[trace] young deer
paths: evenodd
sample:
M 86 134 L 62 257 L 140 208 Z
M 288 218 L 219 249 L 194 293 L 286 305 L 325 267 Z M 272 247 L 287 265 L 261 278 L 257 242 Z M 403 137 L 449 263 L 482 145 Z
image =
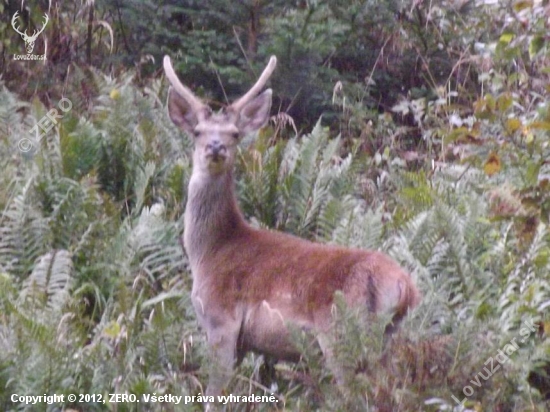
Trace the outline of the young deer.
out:
M 419 304 L 419 293 L 409 275 L 391 257 L 379 252 L 318 244 L 279 232 L 255 229 L 246 222 L 239 209 L 234 190 L 233 168 L 239 137 L 264 127 L 270 112 L 272 93 L 270 89 L 260 92 L 275 68 L 277 59 L 273 56 L 255 85 L 242 97 L 219 113 L 214 113 L 180 82 L 173 69 L 169 56 L 164 57 L 164 69 L 171 86 L 168 99 L 168 111 L 173 122 L 194 138 L 193 170 L 189 185 L 185 217 L 184 246 L 189 258 L 193 279 L 192 300 L 199 322 L 206 332 L 209 344 L 220 366 L 211 372 L 207 390 L 207 396 L 218 396 L 228 382 L 233 367 L 240 362 L 247 351 L 254 351 L 277 359 L 297 361 L 300 355 L 290 341 L 287 323 L 313 331 L 330 365 L 331 357 L 327 334 L 331 319 L 331 308 L 335 291 L 341 291 L 348 305 L 363 305 L 373 313 L 394 312 L 393 322 L 386 331 L 391 332 L 411 308 Z M 332 368 L 338 380 L 340 373 Z

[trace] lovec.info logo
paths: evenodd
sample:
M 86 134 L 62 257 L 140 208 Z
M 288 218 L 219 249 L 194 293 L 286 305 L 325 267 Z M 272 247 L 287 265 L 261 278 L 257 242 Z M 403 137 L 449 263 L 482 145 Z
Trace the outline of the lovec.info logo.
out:
M 27 35 L 27 28 L 23 33 L 18 25 L 19 11 L 16 11 L 12 18 L 11 23 L 13 28 L 22 38 L 25 44 L 27 54 L 14 54 L 14 60 L 46 60 L 46 53 L 40 55 L 32 54 L 37 37 L 43 32 L 49 20 L 48 14 L 44 14 L 44 21 L 42 26 L 39 30 L 34 30 L 32 35 Z

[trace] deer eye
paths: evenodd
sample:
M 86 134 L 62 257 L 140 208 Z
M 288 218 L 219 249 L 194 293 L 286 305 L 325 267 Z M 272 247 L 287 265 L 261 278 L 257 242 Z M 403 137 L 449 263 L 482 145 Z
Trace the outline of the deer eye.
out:
M 193 135 L 196 139 L 197 138 L 200 136 L 200 132 L 196 130 L 194 132 L 193 130 Z
M 240 137 L 240 134 L 237 132 L 235 132 L 230 135 L 236 140 Z

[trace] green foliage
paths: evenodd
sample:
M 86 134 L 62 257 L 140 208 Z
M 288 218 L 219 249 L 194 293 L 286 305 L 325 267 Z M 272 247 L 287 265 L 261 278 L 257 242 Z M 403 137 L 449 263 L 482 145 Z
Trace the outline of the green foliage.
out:
M 65 83 L 79 74 L 67 69 L 69 62 L 79 67 L 96 68 L 120 74 L 120 67 L 137 68 L 139 80 L 156 75 L 164 54 L 172 54 L 177 69 L 187 83 L 217 104 L 243 93 L 271 53 L 279 57 L 279 66 L 273 81 L 278 105 L 295 118 L 298 125 L 310 129 L 322 113 L 334 126 L 349 119 L 349 113 L 340 113 L 328 104 L 334 87 L 339 81 L 350 94 L 346 107 L 354 110 L 351 133 L 343 137 L 354 137 L 379 109 L 389 110 L 402 97 L 436 99 L 442 87 L 471 92 L 475 90 L 477 68 L 471 62 L 495 46 L 499 56 L 509 61 L 521 55 L 536 60 L 547 53 L 542 5 L 520 7 L 522 17 L 532 9 L 533 15 L 525 24 L 505 7 L 487 1 L 473 7 L 471 2 L 442 1 L 428 2 L 385 0 L 307 0 L 295 2 L 256 0 L 233 2 L 226 0 L 198 0 L 128 1 L 101 0 L 83 3 L 45 2 L 22 8 L 21 27 L 36 27 L 48 12 L 51 21 L 37 42 L 37 50 L 47 50 L 49 64 L 31 66 L 12 58 L 14 53 L 21 53 L 22 41 L 9 23 L 17 8 L 17 4 L 0 4 L 0 56 L 0 72 L 8 85 L 30 98 L 35 89 L 43 102 L 63 97 Z M 487 42 L 499 36 L 505 33 L 496 46 Z M 88 84 L 82 84 L 85 93 L 94 94 Z M 416 133 L 407 139 L 419 143 Z
M 241 159 L 243 172 L 240 182 L 244 213 L 260 220 L 258 224 L 292 232 L 304 237 L 330 239 L 337 226 L 354 214 L 360 206 L 359 200 L 353 196 L 352 189 L 354 169 L 352 153 L 342 159 L 340 155 L 340 138 L 328 140 L 328 131 L 318 123 L 310 135 L 294 138 L 288 141 L 280 141 L 270 147 L 263 138 L 245 151 Z
M 13 156 L 4 163 L 9 183 L 0 194 L 3 204 L 0 258 L 2 277 L 2 375 L 7 393 L 150 393 L 195 394 L 202 391 L 205 337 L 197 330 L 189 299 L 190 281 L 186 271 L 186 262 L 177 238 L 181 231 L 181 202 L 185 200 L 181 188 L 191 171 L 187 156 L 188 146 L 170 124 L 158 102 L 162 92 L 155 83 L 141 96 L 128 79 L 115 84 L 94 75 L 99 94 L 96 105 L 76 122 L 70 112 L 31 152 Z M 386 189 L 371 194 L 372 211 L 366 207 L 360 187 L 376 161 L 357 156 L 356 149 L 346 153 L 339 138 L 329 139 L 329 130 L 318 124 L 309 135 L 271 142 L 264 131 L 256 142 L 243 148 L 238 164 L 239 194 L 244 212 L 258 225 L 278 228 L 320 241 L 386 250 L 410 270 L 424 291 L 423 304 L 415 312 L 390 350 L 396 355 L 390 359 L 381 344 L 385 318 L 375 322 L 337 303 L 332 341 L 336 360 L 346 372 L 347 390 L 342 398 L 310 336 L 296 330 L 296 343 L 304 352 L 303 362 L 293 367 L 279 366 L 279 396 L 291 410 L 309 410 L 321 407 L 333 410 L 378 407 L 412 409 L 427 405 L 453 405 L 451 395 L 459 395 L 469 380 L 474 378 L 484 361 L 517 334 L 526 318 L 543 321 L 541 313 L 550 301 L 548 229 L 542 221 L 529 238 L 508 219 L 495 219 L 489 188 L 500 180 L 474 165 L 443 165 L 431 173 L 408 171 L 385 154 L 378 166 L 393 172 L 375 184 Z M 531 337 L 513 356 L 503 372 L 494 376 L 468 402 L 496 406 L 513 398 L 521 404 L 534 395 L 513 388 L 526 380 L 531 367 L 544 361 L 546 344 Z M 247 394 L 249 383 L 259 380 L 257 361 L 252 356 L 246 360 L 230 391 Z M 8 91 L 0 111 L 13 125 L 33 123 L 24 116 L 14 114 L 22 104 Z M 3 130 L 3 150 L 13 149 L 25 131 L 23 126 Z M 503 388 L 504 398 L 493 398 L 498 385 Z M 115 175 L 110 162 L 118 162 L 121 175 Z M 433 352 L 441 354 L 441 362 L 433 366 Z M 507 169 L 513 183 L 516 173 L 512 164 Z M 33 105 L 37 118 L 44 111 L 39 104 Z M 107 176 L 118 180 L 118 186 L 109 183 Z M 531 361 L 531 351 L 536 348 L 537 357 Z
M 75 64 L 34 66 L 37 72 L 5 58 L 16 47 L 11 26 L 1 23 L 3 73 L 19 73 L 20 98 L 9 75 L 0 87 L 0 388 L 0 410 L 36 410 L 10 402 L 10 394 L 109 393 L 196 395 L 203 392 L 210 360 L 189 299 L 191 283 L 187 261 L 180 244 L 192 144 L 166 117 L 162 81 L 146 79 L 165 52 L 172 55 L 186 83 L 213 102 L 224 102 L 220 79 L 229 99 L 245 90 L 271 52 L 280 58 L 273 84 L 279 100 L 300 126 L 316 121 L 321 110 L 326 114 L 308 133 L 287 138 L 283 120 L 243 143 L 237 162 L 238 194 L 243 213 L 254 225 L 282 230 L 316 241 L 387 251 L 407 269 L 423 291 L 422 303 L 406 320 L 390 346 L 382 345 L 386 318 L 373 319 L 336 299 L 331 343 L 335 362 L 344 372 L 345 389 L 337 387 L 312 334 L 292 329 L 294 340 L 304 354 L 298 365 L 276 364 L 276 387 L 264 387 L 260 357 L 247 356 L 227 391 L 234 394 L 275 393 L 286 410 L 461 411 L 453 397 L 463 400 L 465 385 L 475 389 L 463 405 L 470 410 L 547 410 L 549 352 L 550 260 L 550 105 L 548 99 L 548 53 L 545 6 L 539 2 L 450 2 L 365 1 L 247 2 L 88 2 L 85 6 L 61 5 L 50 13 L 60 22 L 45 35 L 57 36 L 50 61 L 71 55 Z M 31 130 L 63 96 L 72 106 L 41 140 Z M 475 386 L 488 361 L 515 338 L 518 346 L 499 370 Z M 92 410 L 134 410 L 130 404 L 65 405 Z M 110 76 L 97 69 L 77 44 L 89 44 L 97 66 L 113 65 Z M 86 16 L 92 10 L 100 23 L 88 37 Z M 138 62 L 136 72 L 125 72 L 115 62 Z M 41 76 L 48 93 L 27 86 Z M 0 13 L 8 22 L 14 11 L 0 2 Z M 149 404 L 147 410 L 164 410 L 167 405 Z M 273 405 L 255 405 L 257 410 L 274 410 Z M 34 20 L 42 14 L 36 10 L 24 18 Z M 377 110 L 393 106 L 393 116 Z M 233 405 L 226 410 L 246 410 L 244 405 Z
M 33 141 L 32 151 L 7 158 L 5 166 L 7 184 L 0 190 L 1 205 L 0 269 L 3 285 L 0 299 L 2 339 L 2 409 L 12 409 L 9 393 L 107 393 L 115 391 L 137 393 L 196 391 L 197 385 L 193 375 L 173 377 L 181 365 L 194 365 L 201 356 L 192 334 L 196 327 L 188 296 L 189 284 L 178 276 L 187 264 L 177 237 L 181 230 L 177 218 L 181 213 L 182 193 L 180 187 L 185 179 L 178 164 L 187 164 L 187 160 L 177 160 L 183 153 L 178 134 L 168 122 L 153 86 L 145 97 L 139 97 L 134 86 L 122 85 L 116 91 L 133 103 L 125 107 L 104 81 L 98 77 L 97 83 L 104 94 L 89 115 L 76 123 L 71 115 L 65 116 L 57 127 L 38 142 Z M 34 105 L 37 115 L 19 116 L 20 126 L 2 130 L 2 151 L 17 150 L 17 142 L 27 135 L 25 126 L 42 113 L 41 105 Z M 111 164 L 105 161 L 104 149 L 111 150 L 119 142 L 124 142 L 116 158 L 125 174 L 118 177 L 123 196 L 107 180 Z M 13 94 L 5 91 L 7 98 L 2 100 L 2 111 L 9 122 L 21 105 Z M 103 406 L 90 403 L 88 410 L 102 410 Z M 175 160 L 172 167 L 160 161 L 167 158 Z M 131 171 L 132 179 L 124 177 Z

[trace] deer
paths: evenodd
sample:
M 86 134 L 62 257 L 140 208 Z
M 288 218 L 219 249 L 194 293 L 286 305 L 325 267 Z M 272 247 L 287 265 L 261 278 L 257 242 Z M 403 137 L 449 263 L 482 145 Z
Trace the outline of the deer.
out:
M 43 32 L 49 20 L 48 16 L 45 12 L 44 17 L 44 21 L 41 29 L 37 30 L 34 30 L 32 35 L 27 35 L 27 29 L 23 33 L 16 24 L 19 17 L 17 10 L 13 17 L 11 22 L 12 26 L 17 33 L 21 36 L 25 43 L 27 54 L 29 54 L 33 52 L 35 42 L 39 34 Z
M 244 218 L 237 201 L 233 170 L 240 139 L 245 135 L 257 131 L 268 122 L 272 101 L 272 89 L 262 90 L 276 67 L 277 59 L 272 56 L 262 74 L 247 93 L 216 113 L 180 81 L 174 70 L 169 56 L 165 56 L 163 63 L 165 75 L 169 83 L 167 106 L 168 114 L 173 123 L 193 139 L 192 168 L 184 217 L 183 246 L 188 257 L 192 278 L 191 300 L 200 326 L 206 332 L 208 345 L 218 366 L 210 372 L 206 392 L 207 397 L 220 395 L 231 378 L 232 372 L 249 350 L 277 360 L 297 362 L 301 357 L 290 338 L 289 325 L 312 332 L 338 383 L 343 379 L 332 354 L 329 334 L 335 293 L 340 292 L 348 306 L 363 307 L 373 314 L 389 313 L 392 318 L 384 333 L 391 335 L 408 312 L 420 303 L 420 295 L 410 275 L 392 258 L 381 252 L 316 243 L 286 233 L 252 227 Z

